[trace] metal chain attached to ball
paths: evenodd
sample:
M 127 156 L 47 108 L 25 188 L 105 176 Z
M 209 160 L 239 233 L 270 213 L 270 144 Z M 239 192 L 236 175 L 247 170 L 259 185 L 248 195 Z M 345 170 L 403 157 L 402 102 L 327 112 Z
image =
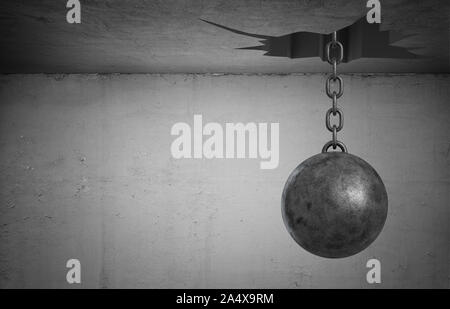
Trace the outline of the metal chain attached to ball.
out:
M 343 80 L 337 73 L 337 67 L 344 59 L 344 52 L 342 43 L 337 40 L 337 33 L 333 32 L 325 50 L 326 59 L 332 66 L 332 72 L 326 81 L 326 94 L 332 101 L 332 106 L 326 113 L 325 125 L 332 134 L 332 140 L 325 144 L 321 152 L 305 160 L 292 171 L 287 180 L 282 195 L 282 214 L 285 225 L 292 238 L 303 248 L 313 254 L 328 258 L 343 258 L 356 254 L 369 246 L 377 237 L 381 231 L 386 220 L 388 209 L 388 197 L 383 181 L 371 165 L 359 157 L 348 153 L 345 145 L 337 139 L 337 133 L 343 129 L 344 117 L 342 110 L 337 106 L 337 101 L 343 94 Z M 342 151 L 328 151 L 330 147 L 334 149 L 338 148 Z
M 329 98 L 332 99 L 332 106 L 326 113 L 326 120 L 325 118 L 326 127 L 332 134 L 332 140 L 326 143 L 321 151 L 324 153 L 331 147 L 335 150 L 338 146 L 342 152 L 348 152 L 345 144 L 337 139 L 337 133 L 343 129 L 344 119 L 343 111 L 337 107 L 337 101 L 343 94 L 344 85 L 343 80 L 337 73 L 337 65 L 341 63 L 343 59 L 344 52 L 342 43 L 337 40 L 337 32 L 333 32 L 331 41 L 326 44 L 326 59 L 332 66 L 333 71 L 326 81 L 326 93 Z M 335 116 L 338 115 L 338 125 L 335 124 L 331 125 L 331 115 Z M 335 90 L 331 91 L 331 85 L 332 83 L 337 85 L 338 91 Z M 331 49 L 335 50 L 333 57 L 331 54 Z

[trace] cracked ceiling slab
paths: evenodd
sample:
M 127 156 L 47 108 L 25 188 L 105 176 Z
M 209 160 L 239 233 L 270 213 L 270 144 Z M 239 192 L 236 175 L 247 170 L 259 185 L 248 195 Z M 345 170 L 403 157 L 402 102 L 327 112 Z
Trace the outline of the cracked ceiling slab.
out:
M 5 0 L 0 3 L 1 73 L 238 73 L 292 73 L 329 72 L 329 65 L 318 57 L 296 59 L 268 56 L 262 50 L 243 50 L 238 48 L 259 45 L 258 38 L 240 35 L 206 23 L 202 19 L 249 33 L 271 36 L 280 36 L 301 31 L 328 33 L 352 24 L 367 12 L 365 1 L 355 0 L 322 1 L 302 0 L 243 1 L 231 0 L 175 0 L 154 1 L 136 0 L 99 0 L 81 1 L 81 24 L 67 24 L 66 19 L 66 0 L 23 1 Z M 449 0 L 387 0 L 382 2 L 382 30 L 401 32 L 406 37 L 395 42 L 395 46 L 409 49 L 421 57 L 416 59 L 384 59 L 362 58 L 340 65 L 340 71 L 351 73 L 450 73 L 449 52 Z

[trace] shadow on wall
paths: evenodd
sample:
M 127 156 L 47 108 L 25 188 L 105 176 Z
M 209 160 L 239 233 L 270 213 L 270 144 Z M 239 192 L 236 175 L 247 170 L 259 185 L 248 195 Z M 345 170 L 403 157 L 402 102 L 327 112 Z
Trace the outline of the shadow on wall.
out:
M 341 29 L 337 30 L 337 36 L 339 41 L 343 44 L 345 52 L 343 62 L 349 62 L 356 59 L 363 58 L 401 58 L 406 59 L 421 58 L 421 56 L 417 55 L 402 47 L 392 46 L 392 44 L 412 35 L 404 35 L 395 31 L 384 31 L 380 30 L 380 24 L 369 24 L 364 16 L 351 25 Z M 239 48 L 245 50 L 259 50 L 266 51 L 265 56 L 269 56 L 295 58 L 300 58 L 319 57 L 325 61 L 325 46 L 331 39 L 331 34 L 325 34 L 301 31 L 277 37 L 271 36 L 248 33 L 201 19 L 202 21 L 235 33 L 246 36 L 258 38 L 263 45 Z

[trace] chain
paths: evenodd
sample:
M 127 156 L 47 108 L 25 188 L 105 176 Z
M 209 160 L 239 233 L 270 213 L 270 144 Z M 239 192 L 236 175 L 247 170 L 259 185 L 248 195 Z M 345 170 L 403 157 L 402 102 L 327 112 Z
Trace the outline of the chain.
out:
M 328 76 L 325 87 L 327 96 L 332 100 L 332 106 L 326 113 L 325 121 L 326 127 L 332 134 L 332 140 L 325 144 L 322 150 L 325 153 L 331 146 L 334 150 L 338 146 L 342 152 L 347 152 L 347 148 L 341 141 L 337 140 L 337 133 L 343 129 L 344 119 L 343 111 L 337 107 L 337 101 L 343 94 L 344 86 L 342 77 L 337 74 L 337 65 L 343 61 L 343 44 L 337 40 L 337 33 L 333 32 L 331 41 L 326 44 L 326 61 L 332 65 L 332 74 Z M 331 116 L 338 118 L 338 124 L 331 125 Z M 334 90 L 332 92 L 332 84 L 336 86 L 338 91 Z M 331 49 L 334 49 L 334 53 L 332 57 L 331 53 Z

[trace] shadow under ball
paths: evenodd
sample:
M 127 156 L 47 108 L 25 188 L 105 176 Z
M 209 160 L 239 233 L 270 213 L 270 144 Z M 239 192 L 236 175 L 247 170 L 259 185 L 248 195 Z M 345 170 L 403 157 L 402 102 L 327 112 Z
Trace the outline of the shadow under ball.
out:
M 300 164 L 290 175 L 284 187 L 282 198 L 282 214 L 284 222 L 290 234 L 299 245 L 311 253 L 325 258 L 341 258 L 353 255 L 363 250 L 373 242 L 382 230 L 387 216 L 388 202 L 385 186 L 376 171 L 366 162 L 357 156 L 342 152 L 324 152 L 311 157 Z

